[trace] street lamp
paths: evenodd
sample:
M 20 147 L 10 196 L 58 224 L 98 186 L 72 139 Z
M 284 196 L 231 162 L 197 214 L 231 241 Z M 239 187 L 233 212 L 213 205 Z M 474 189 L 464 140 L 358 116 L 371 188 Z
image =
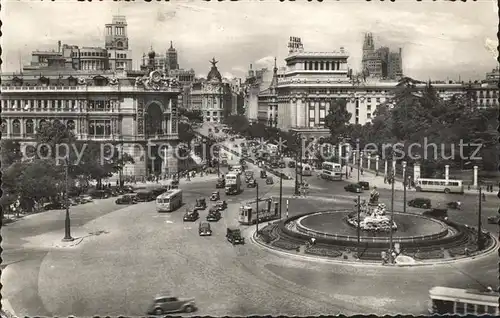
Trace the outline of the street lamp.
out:
M 66 210 L 65 219 L 65 235 L 63 239 L 61 240 L 64 242 L 69 242 L 75 240 L 71 236 L 70 222 L 69 207 L 68 193 L 69 191 L 68 179 L 69 169 L 69 164 L 68 159 L 65 159 L 65 206 Z
M 478 195 L 479 193 L 478 212 L 478 235 L 477 242 L 478 250 L 482 250 L 483 249 L 482 230 L 482 222 L 481 218 L 482 210 L 482 188 L 480 184 L 479 186 L 479 190 Z
M 406 169 L 407 163 L 406 161 L 402 161 L 403 175 L 403 185 L 404 189 L 403 194 L 403 201 L 404 205 L 403 208 L 403 212 L 406 213 L 406 189 L 407 185 L 406 176 Z
M 393 242 L 393 226 L 394 220 L 393 222 L 394 216 L 394 205 L 395 185 L 394 187 L 395 179 L 395 168 L 394 170 L 395 164 L 395 157 L 394 148 L 392 151 L 392 163 L 393 161 L 391 172 L 391 178 L 390 176 L 391 182 L 391 215 L 389 227 L 390 227 L 390 243 L 389 252 L 392 258 Z
M 258 227 L 259 223 L 259 185 L 256 181 L 256 232 L 258 237 L 259 231 Z
M 360 250 L 360 203 L 361 205 L 360 198 L 360 193 L 358 193 L 357 200 L 357 245 L 358 249 L 357 253 L 357 257 L 359 260 Z M 359 186 L 360 172 L 360 153 L 358 153 L 357 160 L 357 167 L 358 165 L 357 174 L 358 184 Z M 356 140 L 356 148 L 359 152 L 359 146 L 360 140 L 358 137 Z

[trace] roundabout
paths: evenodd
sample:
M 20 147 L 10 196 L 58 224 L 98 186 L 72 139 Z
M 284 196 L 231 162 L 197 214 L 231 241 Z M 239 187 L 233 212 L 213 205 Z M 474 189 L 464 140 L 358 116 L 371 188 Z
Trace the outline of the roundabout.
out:
M 400 212 L 387 213 L 384 204 L 379 204 L 377 194 L 372 194 L 369 204 L 365 204 L 361 207 L 356 204 L 352 210 L 346 209 L 335 209 L 315 212 L 303 213 L 264 227 L 258 234 L 257 241 L 274 249 L 348 261 L 352 260 L 370 262 L 378 261 L 384 264 L 397 263 L 398 259 L 403 263 L 407 264 L 422 265 L 425 261 L 432 265 L 435 261 L 450 260 L 461 258 L 475 257 L 493 250 L 497 245 L 497 241 L 489 232 L 479 231 L 475 228 L 453 222 L 446 218 L 439 219 L 417 214 Z M 480 232 L 482 247 L 479 247 L 478 236 Z

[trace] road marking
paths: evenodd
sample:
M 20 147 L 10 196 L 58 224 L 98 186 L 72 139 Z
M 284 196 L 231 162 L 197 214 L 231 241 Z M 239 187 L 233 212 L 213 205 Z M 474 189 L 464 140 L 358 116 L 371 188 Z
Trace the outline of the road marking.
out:
M 184 227 L 185 230 L 190 230 L 193 228 L 191 227 Z
M 175 223 L 173 221 L 167 220 L 166 219 L 165 223 L 171 224 Z

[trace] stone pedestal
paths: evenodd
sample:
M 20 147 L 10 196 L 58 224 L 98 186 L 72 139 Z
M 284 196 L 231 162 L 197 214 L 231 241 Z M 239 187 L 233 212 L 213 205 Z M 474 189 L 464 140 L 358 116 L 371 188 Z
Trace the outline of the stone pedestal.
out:
M 445 180 L 448 181 L 449 179 L 449 165 L 445 165 Z
M 370 169 L 371 167 L 371 156 L 369 153 L 367 156 L 367 169 Z
M 379 167 L 379 156 L 377 155 L 375 159 L 375 169 L 378 173 Z
M 473 186 L 476 187 L 478 186 L 478 166 L 474 166 L 473 169 L 474 173 L 473 178 Z
M 386 176 L 387 178 L 388 174 L 388 162 L 389 161 L 385 160 L 384 165 L 384 176 Z
M 353 152 L 352 157 L 352 164 L 355 165 L 356 163 L 356 152 Z

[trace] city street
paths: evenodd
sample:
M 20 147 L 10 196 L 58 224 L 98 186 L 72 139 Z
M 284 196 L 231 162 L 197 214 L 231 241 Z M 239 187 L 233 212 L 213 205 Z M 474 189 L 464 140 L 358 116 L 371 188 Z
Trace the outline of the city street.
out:
M 347 315 L 359 313 L 395 313 L 425 314 L 428 289 L 435 285 L 462 287 L 480 287 L 495 281 L 497 272 L 495 256 L 448 265 L 408 268 L 348 266 L 307 261 L 273 254 L 249 242 L 243 246 L 233 246 L 224 239 L 226 226 L 237 225 L 235 204 L 242 200 L 254 198 L 255 189 L 246 189 L 241 195 L 224 199 L 231 205 L 218 223 L 212 225 L 213 237 L 199 237 L 197 231 L 199 221 L 192 223 L 181 222 L 185 206 L 170 214 L 158 214 L 152 202 L 114 209 L 112 199 L 96 201 L 91 208 L 82 209 L 72 208 L 74 232 L 82 227 L 89 231 L 107 231 L 98 237 L 83 240 L 81 244 L 72 248 L 52 248 L 36 247 L 36 243 L 47 237 L 46 232 L 63 234 L 63 213 L 58 211 L 35 215 L 2 228 L 6 260 L 13 262 L 2 275 L 3 293 L 18 315 L 75 315 L 79 316 L 102 315 L 142 315 L 156 293 L 167 292 L 180 296 L 195 297 L 200 310 L 196 315 L 294 315 L 319 315 L 323 313 L 342 313 Z M 289 199 L 290 215 L 323 209 L 352 206 L 351 200 L 356 196 L 343 192 L 343 182 L 325 182 L 318 180 L 317 184 L 325 188 L 311 192 L 311 198 Z M 213 182 L 180 182 L 185 191 L 184 200 L 188 206 L 200 195 L 207 196 L 215 190 Z M 452 218 L 471 224 L 477 219 L 475 212 L 465 210 L 450 213 Z M 262 185 L 260 192 L 277 195 L 280 187 Z M 485 202 L 485 216 L 493 213 L 493 203 Z M 381 201 L 390 203 L 387 191 L 381 191 Z M 338 199 L 334 204 L 320 199 L 324 196 Z M 291 195 L 294 187 L 286 186 L 284 195 Z M 397 192 L 397 208 L 401 208 L 401 193 Z M 474 206 L 474 200 L 464 200 L 464 206 Z M 208 212 L 204 211 L 200 213 L 202 220 Z

